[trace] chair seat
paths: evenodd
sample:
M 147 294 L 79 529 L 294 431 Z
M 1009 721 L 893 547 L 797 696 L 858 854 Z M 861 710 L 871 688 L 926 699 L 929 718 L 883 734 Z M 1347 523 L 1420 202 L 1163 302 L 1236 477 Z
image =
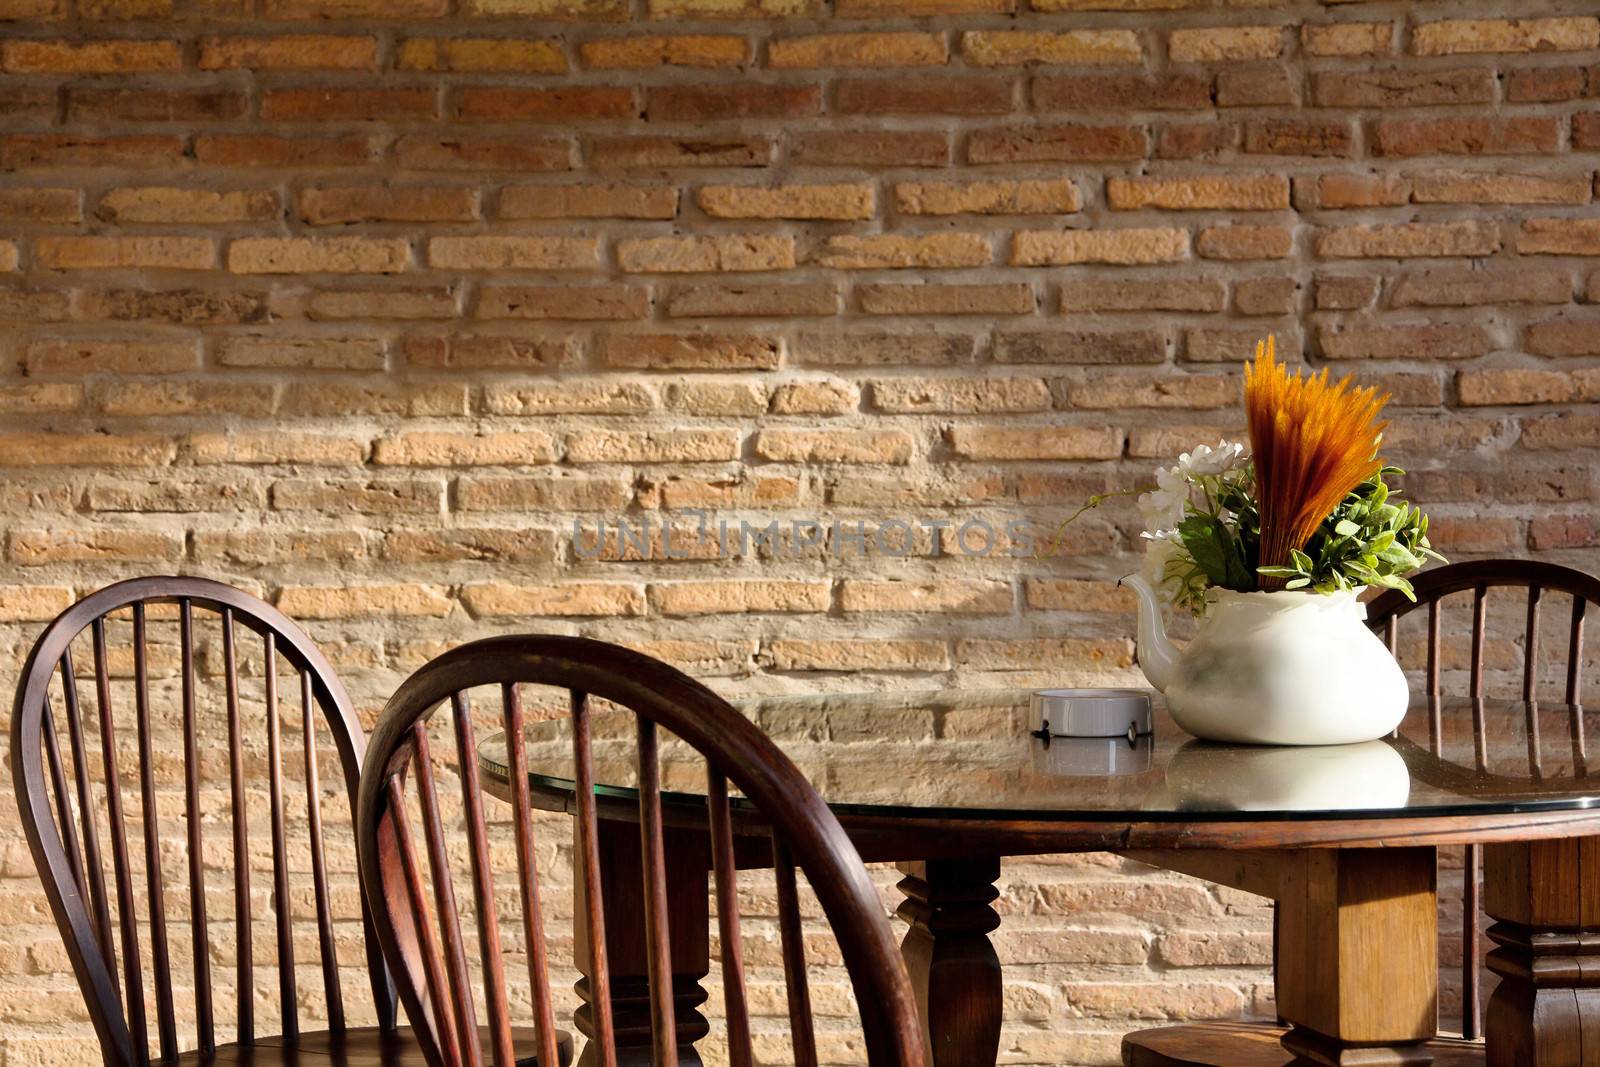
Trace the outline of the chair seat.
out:
M 260 1037 L 252 1045 L 219 1045 L 211 1054 L 194 1051 L 179 1056 L 180 1067 L 355 1067 L 429 1067 L 409 1027 L 386 1031 L 374 1027 L 303 1033 L 292 1039 L 279 1035 Z M 539 1067 L 537 1032 L 533 1027 L 512 1027 L 512 1033 L 517 1067 Z M 558 1067 L 570 1067 L 574 1043 L 569 1032 L 557 1031 Z M 487 1028 L 479 1028 L 485 1042 L 484 1064 L 492 1067 L 494 1057 L 487 1047 Z

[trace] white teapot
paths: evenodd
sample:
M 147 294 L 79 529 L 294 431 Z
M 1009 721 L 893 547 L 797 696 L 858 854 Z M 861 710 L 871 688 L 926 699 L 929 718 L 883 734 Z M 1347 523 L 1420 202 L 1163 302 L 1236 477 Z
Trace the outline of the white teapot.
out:
M 1130 575 L 1121 581 L 1139 595 L 1137 658 L 1150 684 L 1164 694 L 1168 710 L 1179 727 L 1198 737 L 1216 741 L 1280 745 L 1331 745 L 1370 741 L 1389 735 L 1404 718 L 1409 699 L 1407 680 L 1392 654 L 1364 622 L 1366 613 L 1357 590 L 1338 592 L 1212 590 L 1198 635 L 1181 650 L 1167 637 L 1156 592 L 1142 575 Z

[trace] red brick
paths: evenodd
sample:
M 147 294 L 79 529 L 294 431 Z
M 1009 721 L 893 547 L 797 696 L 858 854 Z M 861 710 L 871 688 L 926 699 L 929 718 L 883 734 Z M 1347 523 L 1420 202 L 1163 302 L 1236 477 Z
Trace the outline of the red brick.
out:
M 1064 312 L 1095 311 L 1151 311 L 1216 312 L 1226 307 L 1226 288 L 1220 280 L 1202 278 L 1156 279 L 1086 278 L 1065 280 L 1060 287 L 1060 310 Z
M 1250 122 L 1245 125 L 1244 146 L 1247 153 L 1317 157 L 1352 155 L 1355 144 L 1354 130 L 1348 121 L 1337 119 L 1277 119 Z
M 448 71 L 457 72 L 566 73 L 568 65 L 558 39 L 433 37 L 412 37 L 400 42 L 396 57 L 396 68 L 403 70 Z
M 775 147 L 770 139 L 763 136 L 724 135 L 681 138 L 647 135 L 596 137 L 589 140 L 589 163 L 597 168 L 728 167 L 762 167 L 771 163 Z
M 1288 70 L 1280 66 L 1225 68 L 1217 74 L 1216 101 L 1220 107 L 1261 107 L 1281 105 L 1293 105 L 1298 102 L 1298 82 L 1290 76 Z
M 1166 331 L 1153 329 L 1118 331 L 1097 330 L 1056 329 L 1051 331 L 997 332 L 993 342 L 993 358 L 997 363 L 1014 364 L 1125 365 L 1134 364 L 1158 364 L 1166 361 L 1169 344 Z
M 1453 170 L 1432 167 L 1413 176 L 1412 201 L 1416 203 L 1474 203 L 1491 204 L 1526 203 L 1587 204 L 1593 195 L 1590 171 L 1531 173 L 1513 173 Z
M 446 335 L 413 335 L 405 339 L 404 350 L 408 366 L 435 369 L 543 369 L 569 365 L 576 361 L 576 350 L 571 339 L 559 337 L 453 333 Z
M 374 18 L 394 18 L 438 16 L 446 13 L 449 7 L 448 0 L 263 0 L 262 14 L 268 19 L 302 21 Z
M 30 375 L 78 376 L 97 373 L 136 374 L 166 374 L 199 370 L 199 347 L 194 341 L 62 340 L 39 340 L 28 344 L 23 363 Z
M 820 166 L 945 166 L 950 156 L 950 137 L 943 131 L 870 131 L 824 130 L 796 134 L 790 137 L 789 148 L 792 162 Z
M 834 85 L 834 106 L 837 113 L 862 115 L 901 114 L 993 115 L 1006 114 L 1014 109 L 1014 85 L 1009 79 L 978 77 L 932 77 L 903 76 L 891 78 L 842 79 Z
M 129 288 L 86 291 L 81 296 L 80 313 L 83 317 L 132 322 L 164 322 L 179 325 L 263 323 L 269 316 L 268 299 L 264 292 L 235 292 L 202 288 L 159 290 Z
M 667 301 L 666 312 L 669 317 L 679 318 L 740 316 L 763 317 L 830 316 L 837 314 L 840 306 L 838 290 L 832 283 L 814 283 L 797 285 L 740 283 L 727 285 L 702 285 L 675 290 Z
M 1296 294 L 1299 290 L 1299 285 L 1292 277 L 1272 278 L 1242 279 L 1235 284 L 1234 295 L 1234 306 L 1240 314 L 1252 316 L 1289 314 L 1294 311 Z
M 48 73 L 70 75 L 93 74 L 127 74 L 151 72 L 175 72 L 181 68 L 181 53 L 178 41 L 145 40 L 12 40 L 0 44 L 0 71 L 11 73 Z
M 1143 158 L 1149 151 L 1148 135 L 1140 128 L 1127 126 L 1074 125 L 975 130 L 968 139 L 967 162 L 978 164 L 1026 162 L 1061 162 L 1130 160 Z
M 1525 342 L 1526 350 L 1537 355 L 1556 356 L 1590 356 L 1600 354 L 1600 319 L 1555 319 L 1531 324 L 1528 328 Z
M 572 185 L 509 186 L 500 190 L 499 217 L 513 219 L 583 218 L 672 219 L 678 214 L 679 190 L 669 186 L 599 184 L 592 182 Z
M 1516 269 L 1477 270 L 1467 269 L 1441 269 L 1403 275 L 1391 283 L 1389 305 L 1396 308 L 1413 306 L 1440 307 L 1530 303 L 1535 304 L 1566 304 L 1572 300 L 1573 282 L 1567 271 L 1520 267 Z
M 1574 148 L 1585 150 L 1600 148 L 1600 112 L 1575 114 L 1572 119 L 1572 139 Z
M 66 0 L 5 0 L 0 6 L 0 21 L 14 21 L 29 20 L 52 21 L 64 19 L 67 14 Z
M 821 89 L 815 85 L 780 85 L 743 83 L 731 85 L 668 86 L 652 87 L 646 94 L 645 118 L 651 122 L 694 121 L 759 118 L 801 118 L 817 115 L 821 108 Z
M 480 292 L 476 312 L 478 319 L 628 320 L 644 318 L 648 314 L 650 302 L 645 288 L 617 285 L 583 286 L 496 286 L 485 286 Z
M 1534 517 L 1529 524 L 1529 546 L 1537 551 L 1566 548 L 1588 548 L 1600 545 L 1600 526 L 1591 515 L 1559 515 L 1546 517 Z
M 639 110 L 632 89 L 617 87 L 569 87 L 545 89 L 469 87 L 461 90 L 457 105 L 458 115 L 467 120 L 561 123 L 597 120 L 616 120 L 638 118 Z
M 195 156 L 200 163 L 224 167 L 259 167 L 282 168 L 313 167 L 351 167 L 364 165 L 376 160 L 378 153 L 378 145 L 368 137 L 350 136 L 323 138 L 294 138 L 261 134 L 220 134 L 199 136 L 195 140 Z
M 1318 328 L 1318 343 L 1323 357 L 1336 360 L 1367 359 L 1463 359 L 1484 356 L 1495 347 L 1492 335 L 1482 326 L 1448 324 L 1426 325 L 1403 323 L 1386 323 L 1381 325 L 1322 326 Z
M 780 346 L 776 340 L 753 335 L 696 334 L 651 334 L 635 335 L 609 334 L 598 339 L 597 354 L 601 363 L 609 367 L 642 369 L 690 369 L 713 370 L 771 369 L 778 365 Z
M 27 119 L 38 120 L 47 124 L 57 122 L 60 110 L 57 87 L 10 85 L 0 99 L 0 120 L 16 120 Z
M 198 68 L 204 70 L 248 69 L 257 70 L 355 70 L 376 71 L 378 64 L 378 43 L 375 37 L 320 35 L 271 36 L 214 36 L 201 38 L 198 44 Z
M 116 137 L 104 137 L 41 133 L 37 134 L 8 134 L 0 137 L 0 169 L 18 169 L 64 167 L 123 167 L 133 169 L 163 169 L 180 167 L 183 161 L 183 137 L 156 135 L 135 135 Z
M 652 35 L 594 39 L 579 44 L 579 54 L 582 64 L 593 69 L 649 69 L 664 66 L 677 66 L 707 68 L 742 68 L 750 62 L 750 46 L 745 38 L 731 35 Z
M 1521 438 L 1523 448 L 1564 450 L 1600 448 L 1600 417 L 1588 414 L 1570 413 L 1533 419 L 1524 423 Z
M 1201 258 L 1227 260 L 1254 260 L 1287 258 L 1293 251 L 1293 231 L 1287 227 L 1269 226 L 1220 226 L 1203 229 L 1195 238 L 1195 251 Z
M 163 186 L 125 186 L 107 191 L 101 198 L 96 214 L 99 218 L 120 223 L 200 224 L 275 220 L 280 218 L 282 207 L 276 190 L 218 190 Z
M 1122 110 L 1197 110 L 1212 107 L 1212 78 L 1208 75 L 1187 73 L 1157 76 L 1137 74 L 1108 73 L 1101 75 L 1036 75 L 1032 83 L 1032 97 L 1035 108 L 1042 111 L 1082 111 L 1096 113 L 1109 109 Z
M 1600 220 L 1590 217 L 1573 218 L 1535 218 L 1523 220 L 1517 239 L 1517 249 L 1520 254 L 1600 255 Z
M 567 139 L 555 137 L 504 137 L 419 134 L 400 137 L 395 146 L 395 161 L 405 169 L 429 171 L 516 171 L 520 172 L 565 171 L 573 168 L 575 155 L 573 144 Z
M 305 122 L 392 121 L 431 119 L 438 117 L 438 90 L 433 88 L 330 88 L 269 89 L 263 92 L 260 106 L 262 118 L 269 121 Z
M 1239 144 L 1241 131 L 1234 123 L 1210 121 L 1187 124 L 1165 124 L 1158 127 L 1154 154 L 1159 158 L 1176 159 L 1211 158 L 1223 155 Z
M 1507 101 L 1518 103 L 1556 102 L 1580 98 L 1584 93 L 1586 81 L 1585 72 L 1582 67 L 1538 67 L 1507 72 L 1505 84 Z
M 212 122 L 242 119 L 247 112 L 247 99 L 242 91 L 219 89 L 108 89 L 69 87 L 66 93 L 68 122 Z
M 16 222 L 67 223 L 77 222 L 82 218 L 81 195 L 77 189 L 50 187 L 15 187 L 0 189 L 0 221 Z
M 1494 70 L 1487 68 L 1441 70 L 1397 70 L 1318 72 L 1312 75 L 1312 97 L 1317 106 L 1344 108 L 1380 108 L 1493 103 L 1495 91 Z
M 1560 136 L 1558 120 L 1546 117 L 1522 116 L 1507 118 L 1475 117 L 1411 120 L 1380 120 L 1373 124 L 1373 153 L 1384 156 L 1403 157 L 1448 154 L 1467 155 L 1549 153 L 1558 151 Z
M 1316 177 L 1295 177 L 1295 204 L 1302 209 L 1338 209 L 1398 206 L 1410 203 L 1412 188 L 1411 179 L 1394 174 L 1357 173 L 1353 174 L 1327 174 Z
M 420 222 L 437 221 L 455 222 L 470 221 L 478 218 L 478 195 L 475 189 L 456 187 L 416 187 L 360 186 L 308 188 L 302 191 L 299 198 L 299 212 L 306 221 L 314 225 L 327 225 L 374 221 Z
M 159 19 L 172 17 L 174 13 L 174 0 L 79 0 L 76 6 L 79 17 L 86 19 L 124 22 L 139 19 Z M 237 0 L 219 0 L 223 6 L 232 4 Z

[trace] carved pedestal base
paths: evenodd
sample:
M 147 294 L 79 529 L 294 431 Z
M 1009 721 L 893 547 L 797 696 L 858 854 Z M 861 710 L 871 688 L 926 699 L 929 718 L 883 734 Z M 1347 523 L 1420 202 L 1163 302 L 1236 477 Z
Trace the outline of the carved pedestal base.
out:
M 999 917 L 990 906 L 998 895 L 999 860 L 933 860 L 899 864 L 899 868 L 906 876 L 898 885 L 906 898 L 896 913 L 911 925 L 901 946 L 916 995 L 932 1067 L 987 1067 L 997 1060 L 1002 1014 L 1002 980 L 1000 963 L 987 935 L 999 926 Z
M 618 1067 L 651 1067 L 653 1057 L 645 908 L 634 905 L 643 877 L 638 825 L 601 819 L 597 825 L 601 859 L 601 882 L 608 960 L 611 972 L 610 992 Z M 709 970 L 708 848 L 706 835 L 667 829 L 667 849 L 674 861 L 667 865 L 670 948 L 679 1067 L 701 1067 L 695 1043 L 708 1034 L 710 1025 L 698 1009 L 708 997 L 700 983 Z M 576 876 L 575 955 L 582 977 L 575 987 L 581 1002 L 573 1020 L 580 1034 L 593 1039 L 593 996 L 588 972 L 592 932 L 587 928 L 583 880 Z M 578 1067 L 596 1067 L 600 1061 L 596 1041 L 588 1040 Z
M 1600 1067 L 1600 838 L 1574 838 L 1485 846 L 1484 909 L 1496 922 L 1488 932 L 1496 947 L 1488 956 L 1488 965 L 1501 979 L 1486 1010 L 1487 1059 L 1491 1067 Z
M 1425 1042 L 1368 1046 L 1352 1045 L 1335 1040 L 1307 1029 L 1297 1027 L 1286 1032 L 1281 1039 L 1284 1049 L 1295 1057 L 1294 1063 L 1316 1064 L 1322 1067 L 1423 1067 L 1434 1062 L 1434 1054 Z
M 1501 979 L 1488 1005 L 1488 1063 L 1493 1067 L 1591 1067 L 1600 1064 L 1600 930 L 1542 931 L 1516 923 L 1501 921 L 1490 928 L 1489 935 L 1497 946 L 1488 956 L 1488 965 Z

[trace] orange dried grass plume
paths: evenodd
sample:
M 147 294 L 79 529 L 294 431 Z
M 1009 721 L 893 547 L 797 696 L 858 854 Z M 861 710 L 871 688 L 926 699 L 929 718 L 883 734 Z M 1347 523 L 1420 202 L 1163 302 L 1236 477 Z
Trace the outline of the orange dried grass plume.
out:
M 1375 388 L 1354 388 L 1349 377 L 1330 385 L 1326 368 L 1316 375 L 1290 374 L 1287 366 L 1276 362 L 1274 338 L 1258 343 L 1254 362 L 1245 367 L 1245 405 L 1255 469 L 1256 490 L 1261 526 L 1259 566 L 1288 565 L 1292 549 L 1302 549 L 1323 521 L 1351 491 L 1382 468 L 1378 451 L 1387 423 L 1376 421 L 1390 395 L 1377 396 Z M 1262 588 L 1278 588 L 1284 579 L 1261 578 Z

